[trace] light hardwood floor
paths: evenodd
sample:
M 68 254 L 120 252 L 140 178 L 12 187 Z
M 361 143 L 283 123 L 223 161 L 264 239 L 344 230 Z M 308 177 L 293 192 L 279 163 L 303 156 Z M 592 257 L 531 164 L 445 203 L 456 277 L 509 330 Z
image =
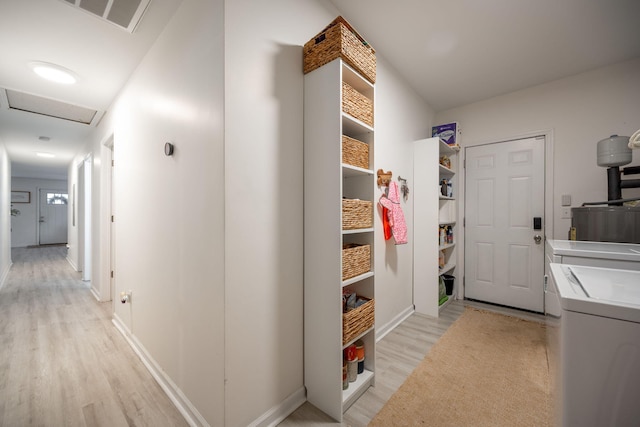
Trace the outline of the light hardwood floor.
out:
M 186 426 L 186 422 L 111 322 L 111 303 L 100 303 L 95 300 L 87 285 L 65 260 L 67 250 L 63 247 L 15 248 L 12 253 L 13 265 L 5 285 L 0 292 L 0 426 Z M 342 424 L 337 423 L 307 402 L 279 425 L 284 426 L 366 426 L 424 357 L 431 347 L 464 310 L 465 304 L 530 319 L 544 321 L 543 316 L 477 303 L 453 301 L 437 319 L 414 314 L 377 343 L 376 382 L 346 413 Z
M 13 264 L 6 283 L 0 293 L 0 426 L 187 426 L 184 419 L 111 322 L 111 303 L 100 303 L 95 300 L 87 285 L 66 261 L 66 247 L 46 247 L 42 248 L 17 248 L 12 251 Z

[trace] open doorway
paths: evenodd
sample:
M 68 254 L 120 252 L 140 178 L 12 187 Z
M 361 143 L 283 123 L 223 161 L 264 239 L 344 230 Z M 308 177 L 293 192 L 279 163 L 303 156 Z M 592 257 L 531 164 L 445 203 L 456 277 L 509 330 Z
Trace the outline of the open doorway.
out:
M 100 249 L 101 277 L 104 283 L 101 287 L 101 291 L 104 296 L 104 301 L 113 300 L 112 311 L 115 312 L 116 297 L 115 282 L 116 278 L 115 273 L 115 227 L 114 220 L 115 216 L 114 207 L 114 138 L 112 134 L 103 144 L 101 150 L 102 165 L 101 172 L 101 200 L 100 227 L 101 238 Z
M 79 269 L 82 273 L 82 281 L 91 281 L 91 261 L 92 257 L 91 246 L 92 239 L 91 214 L 92 196 L 91 187 L 92 157 L 88 156 L 78 167 L 78 227 Z

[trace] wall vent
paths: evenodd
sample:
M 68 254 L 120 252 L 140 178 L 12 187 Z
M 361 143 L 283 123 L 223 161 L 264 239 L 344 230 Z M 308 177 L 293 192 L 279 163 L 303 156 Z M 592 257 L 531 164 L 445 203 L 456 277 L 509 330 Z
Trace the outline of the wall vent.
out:
M 132 33 L 140 22 L 151 0 L 61 0 L 75 8 L 89 13 L 128 31 Z
M 102 114 L 95 110 L 42 97 L 13 90 L 5 89 L 7 104 L 10 109 L 22 111 L 51 117 L 75 122 L 90 125 L 99 120 Z

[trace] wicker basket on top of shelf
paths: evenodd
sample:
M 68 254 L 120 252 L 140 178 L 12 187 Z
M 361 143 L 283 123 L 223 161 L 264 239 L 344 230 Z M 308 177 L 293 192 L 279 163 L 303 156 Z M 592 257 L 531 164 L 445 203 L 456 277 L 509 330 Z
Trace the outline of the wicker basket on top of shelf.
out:
M 344 345 L 351 341 L 372 327 L 373 327 L 375 318 L 374 300 L 359 296 L 360 298 L 369 300 L 362 305 L 343 314 L 343 345 Z
M 340 57 L 370 82 L 375 84 L 376 74 L 376 62 L 375 51 L 353 28 L 343 17 L 339 16 L 303 46 L 303 70 L 305 74 Z

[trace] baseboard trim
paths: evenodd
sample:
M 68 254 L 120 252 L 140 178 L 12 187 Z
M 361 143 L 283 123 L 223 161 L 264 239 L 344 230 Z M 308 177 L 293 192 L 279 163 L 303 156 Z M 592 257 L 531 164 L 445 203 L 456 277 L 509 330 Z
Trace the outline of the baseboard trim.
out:
M 0 278 L 0 291 L 4 287 L 10 271 L 11 267 L 13 264 L 14 263 L 10 262 L 6 269 Z
M 394 329 L 415 312 L 414 306 L 412 305 L 404 310 L 395 317 L 389 322 L 380 328 L 376 328 L 376 342 L 378 342 Z
M 145 366 L 191 427 L 210 427 L 206 421 L 177 386 L 164 372 L 142 345 L 121 320 L 118 316 L 113 314 L 112 322 L 142 361 Z
M 94 295 L 94 296 L 98 302 L 103 302 L 100 295 L 95 289 L 92 285 L 90 288 L 91 293 Z
M 72 259 L 67 256 L 66 259 L 70 265 L 71 265 L 74 270 L 74 271 L 78 272 L 79 271 L 78 268 L 72 260 Z
M 306 402 L 306 390 L 303 386 L 289 396 L 283 401 L 276 405 L 266 412 L 260 417 L 249 424 L 249 427 L 269 427 L 276 426 L 280 423 L 299 407 Z

